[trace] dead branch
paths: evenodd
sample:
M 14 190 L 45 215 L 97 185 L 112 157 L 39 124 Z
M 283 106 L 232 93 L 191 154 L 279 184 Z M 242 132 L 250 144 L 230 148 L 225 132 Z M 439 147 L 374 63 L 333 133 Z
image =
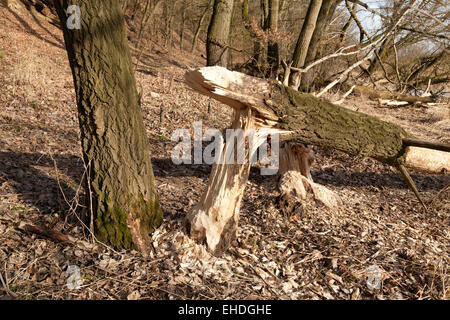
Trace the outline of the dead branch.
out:
M 343 79 L 344 79 L 347 74 L 360 65 L 365 61 L 369 59 L 375 51 L 381 42 L 385 40 L 390 34 L 394 31 L 405 16 L 416 4 L 417 0 L 415 0 L 406 8 L 397 20 L 386 34 L 375 42 L 372 47 L 365 56 L 365 57 L 360 60 L 341 73 L 341 75 L 336 79 L 324 88 L 317 96 L 318 98 L 328 91 Z

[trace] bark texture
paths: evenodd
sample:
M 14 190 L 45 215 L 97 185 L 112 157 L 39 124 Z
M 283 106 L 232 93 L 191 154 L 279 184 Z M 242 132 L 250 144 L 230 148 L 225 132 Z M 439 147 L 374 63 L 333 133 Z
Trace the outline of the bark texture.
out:
M 317 20 L 322 4 L 322 0 L 311 0 L 306 15 L 300 34 L 298 38 L 292 60 L 293 62 L 292 66 L 298 68 L 303 67 L 305 62 L 308 50 L 312 36 L 316 27 Z M 292 72 L 291 75 L 290 86 L 297 90 L 298 90 L 301 80 L 301 73 L 296 72 Z
M 234 0 L 215 0 L 214 2 L 213 13 L 208 30 L 206 49 L 207 53 L 207 65 L 212 66 L 217 65 L 226 67 L 228 63 L 228 56 L 229 38 Z
M 150 157 L 148 143 L 138 101 L 138 97 L 124 25 L 122 9 L 118 0 L 96 0 L 88 1 L 74 0 L 72 1 L 55 1 L 59 17 L 62 23 L 65 41 L 75 86 L 79 118 L 83 156 L 88 169 L 88 181 L 95 233 L 98 239 L 119 248 L 136 248 L 145 254 L 148 250 L 149 234 L 161 223 L 162 213 L 158 200 Z M 70 30 L 66 28 L 66 7 L 74 4 L 80 6 L 82 17 L 80 30 Z

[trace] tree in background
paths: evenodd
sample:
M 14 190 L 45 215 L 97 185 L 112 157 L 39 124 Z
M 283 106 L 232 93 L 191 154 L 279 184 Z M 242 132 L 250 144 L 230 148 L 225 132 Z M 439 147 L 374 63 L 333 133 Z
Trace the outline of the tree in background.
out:
M 89 1 L 73 0 L 60 0 L 55 2 L 57 12 L 63 27 L 64 37 L 75 86 L 79 118 L 83 156 L 88 172 L 87 178 L 88 208 L 91 208 L 91 224 L 98 239 L 119 248 L 134 248 L 147 253 L 150 233 L 162 222 L 162 212 L 159 204 L 150 157 L 148 142 L 141 114 L 133 71 L 120 0 L 93 0 Z M 80 30 L 69 30 L 66 25 L 66 10 L 71 4 L 80 6 L 82 17 Z
M 227 67 L 228 61 L 229 39 L 231 25 L 231 21 L 233 10 L 234 0 L 214 0 L 213 14 L 209 26 L 206 48 L 207 54 L 207 65 L 210 66 L 218 65 Z

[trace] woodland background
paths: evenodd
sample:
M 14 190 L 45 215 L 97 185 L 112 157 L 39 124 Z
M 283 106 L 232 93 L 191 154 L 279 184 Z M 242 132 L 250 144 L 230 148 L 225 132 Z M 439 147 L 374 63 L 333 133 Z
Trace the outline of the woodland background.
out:
M 205 187 L 211 167 L 206 165 L 174 165 L 169 158 L 174 144 L 169 138 L 175 128 L 191 128 L 194 121 L 203 120 L 204 127 L 228 128 L 232 116 L 230 108 L 190 90 L 184 83 L 184 72 L 208 64 L 207 31 L 212 17 L 214 1 L 169 1 L 163 0 L 121 1 L 146 133 L 149 141 L 157 190 L 164 215 L 162 225 L 151 235 L 152 249 L 150 256 L 144 257 L 137 251 L 116 249 L 93 240 L 93 236 L 80 219 L 84 204 L 83 179 L 86 173 L 82 157 L 75 93 L 61 29 L 51 1 L 2 1 L 0 21 L 0 290 L 5 297 L 23 299 L 449 299 L 449 176 L 413 173 L 413 178 L 430 210 L 425 212 L 398 172 L 371 159 L 350 156 L 330 149 L 315 148 L 316 159 L 312 173 L 314 180 L 339 194 L 346 205 L 339 211 L 328 210 L 314 201 L 307 201 L 293 214 L 283 214 L 275 178 L 260 176 L 258 168 L 252 168 L 241 208 L 241 216 L 236 244 L 221 257 L 215 257 L 189 238 L 182 227 L 185 216 L 198 201 Z M 422 139 L 450 143 L 448 26 L 449 2 L 444 0 L 422 1 L 391 34 L 386 33 L 411 1 L 320 1 L 331 5 L 319 21 L 322 28 L 310 53 L 311 43 L 302 50 L 304 58 L 296 60 L 294 52 L 313 1 L 236 1 L 231 12 L 230 29 L 220 46 L 220 63 L 230 69 L 261 77 L 283 79 L 285 67 L 304 68 L 312 62 L 336 53 L 336 57 L 326 60 L 295 79 L 300 90 L 317 94 L 336 79 L 343 77 L 337 85 L 323 93 L 322 98 L 397 124 Z M 66 285 L 68 265 L 79 265 L 83 281 L 81 290 L 69 290 Z M 366 286 L 367 268 L 373 264 L 382 269 L 381 290 L 371 290 Z M 346 74 L 345 70 L 365 57 L 364 49 L 385 35 L 385 39 L 376 48 L 377 55 Z M 28 226 L 40 226 L 64 236 L 59 242 L 33 233 Z M 269 3 L 279 2 L 276 29 L 268 13 Z M 388 104 L 400 101 L 399 94 L 420 98 L 406 105 Z

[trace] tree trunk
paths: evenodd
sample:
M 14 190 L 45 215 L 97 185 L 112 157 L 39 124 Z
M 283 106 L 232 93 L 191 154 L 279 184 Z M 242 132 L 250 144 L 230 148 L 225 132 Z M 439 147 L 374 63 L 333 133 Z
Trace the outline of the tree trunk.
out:
M 306 58 L 305 60 L 306 64 L 313 62 L 315 60 L 318 47 L 323 35 L 324 30 L 328 27 L 327 23 L 331 22 L 331 18 L 329 21 L 328 17 L 334 15 L 334 9 L 331 13 L 332 8 L 336 9 L 335 4 L 338 0 L 324 0 L 321 7 L 317 18 L 317 22 L 313 33 L 310 42 L 307 52 Z
M 280 192 L 280 197 L 281 209 L 285 214 L 294 215 L 297 208 L 302 206 L 302 202 L 307 199 L 308 191 L 311 190 L 314 197 L 317 201 L 329 208 L 336 209 L 342 206 L 342 201 L 337 194 L 323 186 L 313 182 L 310 172 L 310 168 L 314 158 L 311 150 L 292 142 L 287 142 L 280 151 L 279 170 L 280 177 L 278 185 Z
M 242 5 L 242 18 L 244 22 L 244 25 L 253 41 L 253 51 L 252 58 L 248 66 L 249 68 L 248 72 L 254 76 L 265 77 L 267 72 L 267 64 L 266 47 L 265 42 L 261 36 L 261 35 L 257 33 L 252 25 L 253 21 L 250 18 L 249 11 L 249 7 L 248 0 L 243 0 Z M 260 0 L 260 4 L 261 14 L 258 27 L 265 31 L 268 25 L 267 21 L 268 17 L 268 0 Z
M 150 159 L 148 142 L 141 114 L 124 24 L 124 19 L 119 0 L 94 0 L 90 1 L 72 0 L 60 0 L 55 2 L 62 26 L 70 64 L 73 75 L 78 109 L 83 157 L 88 169 L 88 193 L 90 200 L 88 208 L 92 208 L 93 222 L 97 238 L 118 248 L 135 248 L 146 254 L 149 248 L 149 234 L 162 222 L 162 213 L 159 203 Z M 80 30 L 69 30 L 66 26 L 66 8 L 70 5 L 79 5 L 82 15 Z
M 234 0 L 215 0 L 214 3 L 213 13 L 208 30 L 207 43 L 206 47 L 207 53 L 207 65 L 210 66 L 218 65 L 227 67 L 228 61 L 228 57 L 227 53 L 229 44 L 229 39 Z
M 278 41 L 275 37 L 277 36 L 278 29 L 279 9 L 280 5 L 279 0 L 269 0 L 268 30 L 270 35 L 268 45 L 268 51 L 267 56 L 269 67 L 269 77 L 275 79 L 277 75 L 278 70 L 280 63 L 279 46 Z
M 374 100 L 384 99 L 393 100 L 403 101 L 407 102 L 411 104 L 418 103 L 430 103 L 436 100 L 432 97 L 427 97 L 429 96 L 424 97 L 407 95 L 394 92 L 374 90 L 363 86 L 355 86 L 353 91 L 356 93 L 367 96 L 369 99 Z
M 295 49 L 292 60 L 293 62 L 292 66 L 298 68 L 303 67 L 305 62 L 308 50 L 313 33 L 316 27 L 316 24 L 320 9 L 322 5 L 322 0 L 311 0 L 306 15 Z M 301 73 L 297 72 L 291 72 L 290 86 L 296 90 L 299 88 L 301 80 Z
M 389 43 L 393 40 L 389 37 L 383 41 L 383 42 L 377 52 L 377 55 L 382 59 L 386 56 L 389 50 Z M 374 75 L 375 71 L 376 71 L 378 66 L 379 66 L 379 61 L 376 55 L 370 62 L 370 64 L 366 71 L 368 71 L 370 75 Z
M 182 15 L 182 19 L 180 29 L 180 51 L 183 51 L 183 47 L 184 35 L 186 19 L 186 6 L 184 6 L 182 10 L 183 10 Z
M 338 1 L 334 1 L 329 11 L 329 13 L 327 17 L 326 16 L 326 20 L 324 32 L 327 32 L 328 28 L 329 28 L 334 16 L 334 14 L 336 11 L 337 7 L 341 1 L 342 0 L 336 0 Z M 322 55 L 323 48 L 324 46 L 322 41 L 320 41 L 316 52 L 315 60 L 319 59 Z
M 227 153 L 232 153 L 233 160 L 236 156 L 237 150 L 245 146 L 245 136 L 238 137 L 235 145 L 235 138 L 231 141 L 227 141 L 220 155 L 220 160 L 213 165 L 206 192 L 204 192 L 200 201 L 187 216 L 186 225 L 191 237 L 201 242 L 206 242 L 207 246 L 214 254 L 219 255 L 228 248 L 231 243 L 235 238 L 239 216 L 240 204 L 243 196 L 243 192 L 248 180 L 250 169 L 248 158 L 242 164 L 234 163 L 226 163 Z M 232 127 L 232 129 L 239 129 L 247 131 L 253 128 L 253 120 L 251 116 L 251 110 L 248 108 L 236 111 Z
M 308 94 L 304 94 L 278 83 L 256 78 L 217 67 L 211 68 L 202 68 L 195 71 L 188 72 L 186 76 L 190 85 L 199 92 L 212 97 L 236 109 L 251 106 L 257 123 L 279 130 L 282 141 L 291 141 L 305 144 L 337 149 L 351 155 L 358 155 L 373 158 L 384 163 L 394 166 L 401 164 L 416 169 L 438 173 L 446 170 L 450 172 L 450 154 L 442 151 L 433 152 L 427 149 L 407 146 L 404 141 L 413 137 L 400 127 L 394 124 L 380 120 L 374 117 L 326 102 Z M 432 162 L 441 164 L 436 166 L 432 163 L 418 163 L 412 155 L 418 149 L 423 149 L 423 155 L 428 154 L 439 155 Z
M 166 29 L 165 34 L 166 32 L 165 47 L 169 47 L 169 50 L 172 49 L 173 44 L 173 40 L 174 24 L 175 9 L 179 0 L 174 0 L 170 2 L 168 3 L 170 4 L 166 4 L 164 8 L 165 12 L 166 25 Z

